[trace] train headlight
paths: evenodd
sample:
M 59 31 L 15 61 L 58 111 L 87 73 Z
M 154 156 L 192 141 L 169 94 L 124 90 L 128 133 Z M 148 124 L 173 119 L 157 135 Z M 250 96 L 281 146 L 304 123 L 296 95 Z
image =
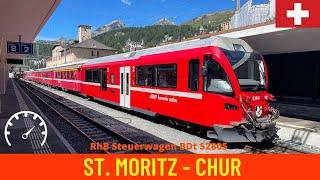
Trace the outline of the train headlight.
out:
M 256 113 L 255 111 L 256 117 L 261 117 L 263 110 L 262 106 L 256 106 Z

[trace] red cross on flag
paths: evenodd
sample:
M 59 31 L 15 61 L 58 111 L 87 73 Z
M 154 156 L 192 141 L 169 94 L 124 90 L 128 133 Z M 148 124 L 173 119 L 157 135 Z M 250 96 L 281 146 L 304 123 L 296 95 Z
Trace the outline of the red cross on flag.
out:
M 320 27 L 320 4 L 319 0 L 276 0 L 276 27 Z

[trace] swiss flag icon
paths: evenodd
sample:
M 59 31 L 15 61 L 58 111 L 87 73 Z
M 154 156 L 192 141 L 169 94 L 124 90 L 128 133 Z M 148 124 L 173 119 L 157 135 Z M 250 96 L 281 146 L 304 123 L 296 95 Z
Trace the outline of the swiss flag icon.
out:
M 320 1 L 318 0 L 276 0 L 276 27 L 304 27 L 302 28 L 308 27 L 312 28 L 313 27 L 320 27 Z

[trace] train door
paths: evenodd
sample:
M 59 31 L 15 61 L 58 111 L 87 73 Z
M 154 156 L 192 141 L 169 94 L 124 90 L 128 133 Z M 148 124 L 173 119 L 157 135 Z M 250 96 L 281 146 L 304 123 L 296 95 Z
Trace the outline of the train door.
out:
M 100 88 L 102 91 L 106 91 L 107 89 L 107 71 L 106 69 L 102 69 L 98 72 L 100 72 L 99 77 L 100 75 Z
M 126 66 L 128 67 L 120 67 L 120 106 L 128 108 L 130 108 L 130 66 Z

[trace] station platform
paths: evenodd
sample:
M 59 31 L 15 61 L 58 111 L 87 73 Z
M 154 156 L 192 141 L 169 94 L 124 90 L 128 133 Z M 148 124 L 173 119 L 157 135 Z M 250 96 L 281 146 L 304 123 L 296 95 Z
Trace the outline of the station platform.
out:
M 304 103 L 298 103 L 290 101 L 285 101 L 281 100 L 272 104 L 275 108 L 279 110 L 281 115 L 277 123 L 279 128 L 278 134 L 281 139 L 292 142 L 298 144 L 302 144 L 313 147 L 320 148 L 320 105 L 316 104 Z
M 32 153 L 39 154 L 62 153 L 76 153 L 70 145 L 63 137 L 58 130 L 54 127 L 50 121 L 46 116 L 35 104 L 15 80 L 9 78 L 7 87 L 6 94 L 0 96 L 0 153 Z M 8 128 L 5 128 L 8 120 L 15 114 L 22 111 L 30 111 L 35 113 L 39 115 L 45 122 L 47 129 L 47 137 L 44 141 L 44 134 L 41 133 L 46 131 L 45 130 L 44 126 L 37 126 L 40 119 L 33 119 L 34 116 L 29 114 L 22 114 L 18 115 L 18 120 L 17 118 L 13 118 Z M 27 135 L 25 139 L 22 138 L 23 133 Z M 9 132 L 9 134 L 6 139 L 6 132 Z M 9 141 L 11 146 L 9 146 L 8 141 Z M 30 133 L 26 132 L 30 131 Z
M 305 145 L 315 149 L 315 148 L 320 149 L 320 122 L 303 119 L 293 118 L 282 116 L 278 119 L 277 125 L 279 128 L 278 134 L 281 139 L 285 141 L 291 142 L 297 144 Z

